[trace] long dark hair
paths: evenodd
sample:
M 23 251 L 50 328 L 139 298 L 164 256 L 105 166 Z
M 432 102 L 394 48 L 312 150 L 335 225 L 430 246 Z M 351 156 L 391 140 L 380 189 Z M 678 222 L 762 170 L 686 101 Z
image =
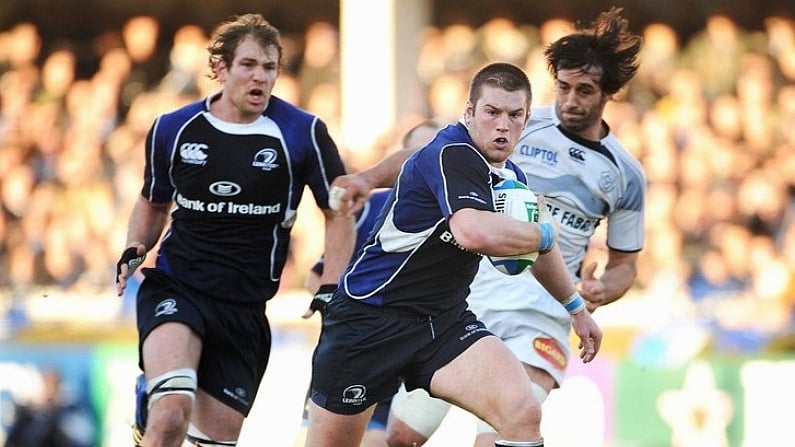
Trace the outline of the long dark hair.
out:
M 586 71 L 597 67 L 602 73 L 600 85 L 603 91 L 608 94 L 615 94 L 634 77 L 639 67 L 638 54 L 641 47 L 641 37 L 628 31 L 628 21 L 620 16 L 622 9 L 614 7 L 606 12 L 602 12 L 589 28 L 580 29 L 559 39 L 548 46 L 544 53 L 550 73 L 556 78 L 559 70 L 568 69 L 579 69 Z

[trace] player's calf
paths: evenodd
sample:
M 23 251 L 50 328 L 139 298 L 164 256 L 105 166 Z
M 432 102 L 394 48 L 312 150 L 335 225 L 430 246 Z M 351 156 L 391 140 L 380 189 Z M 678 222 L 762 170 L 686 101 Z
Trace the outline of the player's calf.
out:
M 141 374 L 136 378 L 135 391 L 136 396 L 135 407 L 135 420 L 132 427 L 132 435 L 134 447 L 141 447 L 141 445 L 146 425 L 146 421 L 148 410 L 148 399 L 145 376 Z

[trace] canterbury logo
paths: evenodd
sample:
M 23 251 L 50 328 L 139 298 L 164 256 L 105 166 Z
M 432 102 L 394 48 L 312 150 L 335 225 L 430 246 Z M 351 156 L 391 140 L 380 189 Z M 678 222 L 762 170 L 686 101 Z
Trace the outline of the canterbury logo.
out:
M 201 143 L 185 143 L 180 146 L 179 152 L 183 162 L 190 164 L 201 165 L 206 164 L 207 155 L 205 151 L 209 148 L 207 144 Z
M 569 156 L 573 159 L 580 162 L 584 162 L 585 160 L 585 151 L 582 149 L 577 148 L 573 147 L 570 147 L 568 153 L 569 151 Z

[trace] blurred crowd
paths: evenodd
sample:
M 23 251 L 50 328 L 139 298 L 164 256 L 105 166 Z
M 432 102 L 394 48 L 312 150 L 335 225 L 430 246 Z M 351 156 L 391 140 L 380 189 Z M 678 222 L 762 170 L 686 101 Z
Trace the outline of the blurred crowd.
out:
M 700 32 L 683 42 L 671 26 L 656 22 L 640 30 L 644 43 L 639 75 L 607 110 L 606 119 L 627 148 L 641 160 L 648 176 L 646 242 L 634 295 L 642 298 L 660 317 L 697 319 L 720 330 L 760 333 L 763 340 L 795 329 L 795 21 L 771 16 L 760 31 L 742 30 L 729 16 L 711 15 Z M 41 287 L 88 294 L 111 294 L 115 263 L 124 242 L 128 214 L 141 186 L 144 138 L 153 119 L 162 112 L 210 93 L 218 86 L 207 78 L 207 30 L 189 24 L 175 32 L 169 49 L 157 44 L 160 28 L 156 19 L 146 16 L 132 17 L 123 28 L 97 37 L 91 45 L 96 68 L 90 76 L 76 76 L 84 53 L 69 42 L 42 42 L 35 24 L 20 23 L 0 32 L 0 298 L 0 310 L 12 308 Z M 456 120 L 462 111 L 471 74 L 486 61 L 505 60 L 524 66 L 533 83 L 535 104 L 550 103 L 554 91 L 541 53 L 546 44 L 574 28 L 570 21 L 555 19 L 536 26 L 497 17 L 478 27 L 463 24 L 427 28 L 420 37 L 417 75 L 426 89 L 427 115 L 442 121 Z M 335 25 L 317 21 L 301 34 L 284 36 L 286 63 L 274 93 L 322 116 L 334 137 L 340 134 L 339 34 Z M 296 223 L 293 259 L 283 287 L 300 287 L 303 276 L 322 248 L 311 219 L 321 217 L 310 210 Z M 367 151 L 345 153 L 351 171 L 361 169 L 397 146 L 402 132 L 412 124 L 409 119 L 399 122 Z M 603 240 L 594 244 L 592 256 L 597 261 L 605 249 Z

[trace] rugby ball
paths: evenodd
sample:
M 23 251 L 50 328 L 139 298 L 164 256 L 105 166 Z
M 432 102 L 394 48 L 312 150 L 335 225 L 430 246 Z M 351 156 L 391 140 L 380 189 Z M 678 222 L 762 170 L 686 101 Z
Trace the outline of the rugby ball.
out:
M 538 222 L 539 212 L 537 197 L 526 185 L 516 180 L 507 179 L 499 182 L 493 186 L 493 198 L 496 211 L 506 214 L 517 220 L 527 222 Z M 491 263 L 497 270 L 506 275 L 518 275 L 532 266 L 539 256 L 538 252 L 521 255 L 503 257 L 487 256 Z

